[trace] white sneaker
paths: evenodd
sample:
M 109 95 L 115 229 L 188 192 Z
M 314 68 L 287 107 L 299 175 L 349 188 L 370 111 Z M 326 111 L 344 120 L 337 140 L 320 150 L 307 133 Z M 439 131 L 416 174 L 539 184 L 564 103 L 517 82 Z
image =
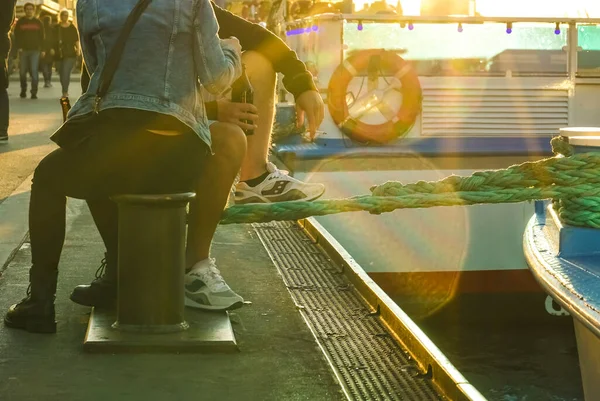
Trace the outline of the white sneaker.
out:
M 266 203 L 288 201 L 310 201 L 318 198 L 325 192 L 325 186 L 320 183 L 306 183 L 289 176 L 287 172 L 278 169 L 273 163 L 269 162 L 266 167 L 269 174 L 261 183 L 251 188 L 246 182 L 241 182 L 237 185 L 235 195 L 235 204 L 256 203 Z
M 209 258 L 195 264 L 190 272 L 185 275 L 185 305 L 194 308 L 209 310 L 230 310 L 240 308 L 244 302 L 243 298 L 231 290 L 222 277 L 217 267 L 213 258 Z

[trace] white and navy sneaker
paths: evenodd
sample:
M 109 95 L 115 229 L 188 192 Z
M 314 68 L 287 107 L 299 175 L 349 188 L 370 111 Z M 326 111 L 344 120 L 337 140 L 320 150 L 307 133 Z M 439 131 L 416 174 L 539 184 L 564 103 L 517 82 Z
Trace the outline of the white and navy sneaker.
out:
M 288 201 L 310 201 L 318 198 L 325 192 L 325 186 L 320 183 L 306 183 L 289 176 L 287 172 L 279 169 L 270 161 L 266 166 L 269 175 L 259 184 L 253 187 L 244 182 L 237 183 L 235 197 L 235 204 L 258 203 L 266 203 Z
M 190 271 L 185 276 L 185 305 L 194 308 L 209 310 L 230 310 L 242 307 L 244 302 L 243 298 L 231 290 L 222 277 L 217 267 L 213 258 L 209 258 L 195 264 Z

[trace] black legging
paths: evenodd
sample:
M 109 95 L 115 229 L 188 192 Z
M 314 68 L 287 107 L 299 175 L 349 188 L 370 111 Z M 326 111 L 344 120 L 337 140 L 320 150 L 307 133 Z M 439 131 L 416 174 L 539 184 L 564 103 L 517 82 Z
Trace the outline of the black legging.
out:
M 108 199 L 111 195 L 130 193 L 151 194 L 184 192 L 192 190 L 195 180 L 202 170 L 209 148 L 191 131 L 178 136 L 165 136 L 152 133 L 140 128 L 139 124 L 125 123 L 118 113 L 104 113 L 108 116 L 100 126 L 94 127 L 94 134 L 74 149 L 57 149 L 44 158 L 35 170 L 31 193 L 29 221 L 32 255 L 32 267 L 30 272 L 33 292 L 35 279 L 47 283 L 42 291 L 53 295 L 56 289 L 55 277 L 65 237 L 66 196 L 87 200 L 94 219 L 107 248 L 107 257 L 115 261 L 117 245 L 117 205 Z

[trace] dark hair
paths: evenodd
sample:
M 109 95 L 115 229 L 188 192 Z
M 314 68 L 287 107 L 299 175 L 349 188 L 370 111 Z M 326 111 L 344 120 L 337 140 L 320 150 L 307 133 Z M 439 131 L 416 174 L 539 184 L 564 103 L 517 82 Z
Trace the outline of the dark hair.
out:
M 50 16 L 46 15 L 43 18 L 42 16 L 42 21 L 44 24 L 45 25 L 51 25 L 52 21 L 52 18 Z
M 27 7 L 31 6 L 34 10 L 35 12 L 35 5 L 33 3 L 29 2 L 28 2 L 24 4 L 23 9 L 26 10 L 27 8 Z

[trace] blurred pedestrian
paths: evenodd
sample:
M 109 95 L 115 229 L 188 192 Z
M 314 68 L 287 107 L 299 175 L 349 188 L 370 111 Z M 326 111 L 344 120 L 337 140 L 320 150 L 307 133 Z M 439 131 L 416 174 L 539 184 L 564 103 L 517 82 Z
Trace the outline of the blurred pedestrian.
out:
M 1 61 L 0 82 L 0 141 L 8 141 L 9 111 L 9 102 L 7 90 L 8 86 L 8 69 L 7 61 L 11 45 L 9 33 L 14 19 L 14 12 L 16 0 L 4 0 L 0 2 L 0 57 Z
M 60 13 L 60 22 L 56 27 L 53 34 L 55 41 L 55 53 L 56 67 L 59 75 L 62 88 L 62 97 L 68 97 L 71 74 L 75 65 L 79 52 L 79 38 L 77 30 L 69 19 L 69 12 L 63 9 Z
M 51 80 L 53 69 L 55 51 L 54 49 L 55 45 L 55 41 L 54 34 L 55 28 L 53 25 L 52 20 L 50 16 L 45 16 L 41 19 L 44 27 L 45 39 L 44 47 L 45 57 L 40 58 L 40 69 L 41 69 L 44 81 L 44 87 L 48 88 L 52 87 Z
M 35 6 L 31 3 L 25 3 L 24 7 L 25 17 L 20 18 L 17 22 L 15 29 L 15 45 L 19 51 L 20 57 L 19 61 L 21 90 L 20 97 L 26 99 L 27 85 L 27 74 L 31 75 L 31 99 L 37 99 L 39 76 L 39 65 L 40 57 L 45 57 L 44 47 L 45 41 L 44 28 L 42 23 L 39 19 L 35 17 Z

